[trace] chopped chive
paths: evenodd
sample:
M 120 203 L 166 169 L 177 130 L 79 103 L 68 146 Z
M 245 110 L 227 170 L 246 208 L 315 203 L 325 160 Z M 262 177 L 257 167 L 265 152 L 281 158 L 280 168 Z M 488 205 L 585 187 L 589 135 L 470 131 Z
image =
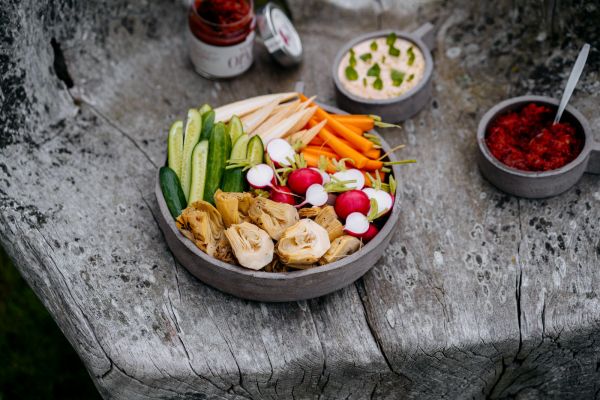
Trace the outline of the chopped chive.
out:
M 345 75 L 348 80 L 353 81 L 357 80 L 358 78 L 358 74 L 356 70 L 351 66 L 347 66 L 345 70 Z
M 404 80 L 405 76 L 405 73 L 401 71 L 392 68 L 391 73 L 391 77 L 393 84 L 393 86 L 400 86 Z
M 370 61 L 372 58 L 372 54 L 370 53 L 365 53 L 360 56 L 360 59 L 366 62 Z
M 386 44 L 389 46 L 393 46 L 397 38 L 397 36 L 395 32 L 391 32 L 386 38 Z
M 385 63 L 386 59 L 385 55 L 384 57 L 383 55 L 381 61 L 383 63 Z
M 383 84 L 382 80 L 378 77 L 377 77 L 373 84 L 373 87 L 377 90 L 382 90 L 383 86 Z
M 380 73 L 380 68 L 378 64 L 376 62 L 372 67 L 371 66 L 367 72 L 367 76 L 370 76 L 379 77 Z
M 413 80 L 414 78 L 414 74 L 410 74 L 408 78 L 407 77 L 407 82 L 409 82 Z
M 415 60 L 415 56 L 412 45 L 407 49 L 408 59 L 408 65 L 411 66 L 412 66 Z
M 400 55 L 400 50 L 392 45 L 392 46 L 389 47 L 388 54 L 392 56 L 397 57 Z
M 363 81 L 363 86 L 366 87 L 367 87 L 367 79 L 365 78 L 363 78 L 362 83 Z
M 373 51 L 376 51 L 378 49 L 378 45 L 377 45 L 376 41 L 372 41 L 370 45 L 370 49 Z

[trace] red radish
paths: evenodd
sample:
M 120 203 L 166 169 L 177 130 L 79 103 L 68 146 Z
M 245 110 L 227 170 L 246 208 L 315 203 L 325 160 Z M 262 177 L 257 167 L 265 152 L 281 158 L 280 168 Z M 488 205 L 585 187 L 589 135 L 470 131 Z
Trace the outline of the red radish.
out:
M 296 205 L 296 200 L 295 202 L 294 196 L 289 188 L 284 186 L 280 186 L 274 185 L 270 192 L 270 199 L 277 202 L 284 203 L 292 205 Z
M 346 187 L 359 190 L 363 188 L 365 183 L 365 179 L 363 174 L 360 170 L 356 169 L 349 169 L 334 173 L 333 177 L 340 181 L 345 182 Z
M 330 176 L 327 172 L 319 170 L 319 169 L 314 167 L 310 167 L 310 169 L 314 170 L 320 173 L 322 177 L 323 183 L 324 184 L 326 184 L 330 182 L 331 181 L 331 177 Z
M 273 162 L 277 166 L 290 166 L 294 161 L 296 153 L 290 144 L 286 140 L 279 138 L 271 140 L 266 147 L 266 151 L 269 157 Z
M 323 179 L 319 171 L 314 170 L 310 168 L 300 168 L 291 172 L 288 176 L 287 181 L 287 185 L 293 193 L 300 195 L 304 195 L 309 187 L 314 184 L 319 184 L 320 186 L 323 182 Z
M 384 215 L 388 213 L 391 209 L 393 205 L 393 198 L 390 194 L 385 191 L 380 189 L 368 188 L 364 188 L 362 191 L 367 195 L 369 199 L 374 199 L 377 204 L 377 215 Z M 368 212 L 371 213 L 371 210 Z
M 348 234 L 355 237 L 359 238 L 366 242 L 372 239 L 378 232 L 378 231 L 374 224 L 370 223 L 366 216 L 363 214 L 358 212 L 354 212 L 346 217 L 346 223 L 344 227 L 344 231 Z
M 337 198 L 337 195 L 334 193 L 329 193 L 328 195 L 328 199 L 327 204 L 333 206 L 334 206 Z
M 370 207 L 370 201 L 367 195 L 363 192 L 359 190 L 352 190 L 339 194 L 335 203 L 335 211 L 339 218 L 345 219 L 352 213 L 357 212 L 366 216 L 368 214 Z
M 313 206 L 321 206 L 327 203 L 328 199 L 328 194 L 324 187 L 320 184 L 312 184 L 306 191 L 306 197 L 304 201 L 295 206 L 299 208 L 307 204 L 311 204 Z
M 270 166 L 266 164 L 258 164 L 248 170 L 246 177 L 249 184 L 254 188 L 260 189 L 273 186 L 274 172 Z

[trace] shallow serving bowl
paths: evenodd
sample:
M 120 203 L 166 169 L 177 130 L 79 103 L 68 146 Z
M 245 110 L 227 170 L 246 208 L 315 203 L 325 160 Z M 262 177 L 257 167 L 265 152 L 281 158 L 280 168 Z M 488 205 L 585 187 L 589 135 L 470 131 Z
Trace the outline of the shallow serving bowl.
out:
M 562 167 L 554 170 L 539 172 L 525 171 L 510 167 L 501 162 L 493 156 L 486 144 L 485 138 L 488 127 L 498 116 L 521 108 L 530 103 L 542 104 L 555 111 L 558 109 L 559 100 L 543 96 L 520 96 L 503 101 L 492 108 L 483 116 L 478 126 L 477 137 L 479 153 L 478 162 L 480 170 L 486 179 L 500 189 L 510 194 L 527 198 L 544 198 L 557 195 L 567 190 L 579 180 L 584 172 L 600 174 L 600 144 L 594 141 L 587 119 L 573 107 L 567 106 L 560 122 L 570 122 L 584 137 L 585 143 L 581 152 L 574 160 Z
M 410 33 L 394 30 L 383 30 L 368 33 L 355 38 L 345 44 L 338 52 L 333 63 L 332 72 L 336 93 L 336 100 L 339 107 L 353 114 L 372 114 L 381 116 L 385 122 L 401 122 L 411 117 L 421 110 L 429 101 L 431 97 L 431 92 L 433 68 L 433 59 L 431 55 L 431 50 L 434 46 L 433 25 L 427 23 Z M 339 65 L 346 53 L 354 46 L 364 41 L 387 36 L 390 32 L 395 32 L 397 36 L 413 43 L 419 48 L 425 59 L 425 71 L 422 80 L 414 87 L 402 95 L 389 99 L 368 99 L 357 96 L 349 92 L 340 81 L 338 74 Z
M 168 245 L 176 259 L 191 273 L 203 282 L 220 290 L 245 299 L 273 302 L 294 301 L 318 297 L 335 291 L 352 283 L 373 267 L 388 245 L 398 223 L 400 211 L 399 200 L 399 188 L 396 189 L 394 206 L 385 224 L 376 237 L 357 252 L 336 262 L 310 269 L 280 273 L 272 273 L 252 270 L 222 262 L 205 254 L 179 232 L 165 202 L 160 186 L 157 171 L 155 193 L 159 207 L 157 215 L 158 222 Z M 381 138 L 382 149 L 385 153 L 392 148 Z M 335 113 L 345 113 L 337 108 L 325 107 L 329 111 Z M 396 164 L 392 169 L 395 176 L 399 176 L 399 168 Z M 390 160 L 395 161 L 395 156 L 389 155 Z

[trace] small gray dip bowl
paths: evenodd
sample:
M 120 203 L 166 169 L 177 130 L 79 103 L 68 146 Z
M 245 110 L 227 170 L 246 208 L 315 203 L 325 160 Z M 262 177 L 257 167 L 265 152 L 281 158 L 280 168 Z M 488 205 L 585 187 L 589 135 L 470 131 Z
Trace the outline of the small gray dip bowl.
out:
M 567 106 L 560 122 L 567 122 L 574 126 L 580 134 L 584 135 L 585 142 L 582 151 L 573 161 L 558 169 L 541 172 L 524 171 L 510 167 L 501 162 L 492 155 L 486 143 L 485 138 L 489 124 L 494 121 L 497 116 L 520 109 L 531 102 L 547 106 L 554 111 L 558 109 L 559 100 L 541 96 L 522 96 L 506 100 L 498 104 L 485 113 L 478 126 L 477 135 L 479 154 L 478 161 L 479 167 L 484 177 L 498 188 L 510 194 L 527 198 L 544 198 L 557 195 L 567 190 L 579 180 L 584 172 L 600 174 L 600 144 L 594 141 L 587 119 L 573 107 Z
M 168 245 L 176 259 L 192 274 L 205 283 L 227 293 L 246 299 L 270 302 L 294 301 L 318 297 L 333 292 L 351 284 L 374 266 L 388 245 L 399 222 L 400 208 L 400 188 L 396 189 L 394 206 L 377 236 L 355 253 L 338 261 L 310 269 L 279 273 L 272 273 L 261 271 L 255 271 L 220 261 L 207 255 L 199 249 L 176 228 L 175 222 L 168 209 L 161 190 L 157 171 L 156 179 L 155 194 L 159 207 L 157 219 Z M 381 138 L 382 150 L 385 154 L 392 148 Z M 393 172 L 396 177 L 401 175 L 399 165 L 393 165 Z M 325 107 L 331 113 L 345 113 L 337 108 Z M 389 157 L 390 161 L 397 161 L 392 153 Z
M 412 33 L 408 33 L 394 30 L 384 30 L 368 33 L 355 38 L 344 45 L 338 52 L 334 61 L 332 71 L 336 94 L 336 101 L 339 107 L 352 114 L 372 114 L 381 116 L 384 122 L 401 122 L 411 117 L 421 110 L 429 101 L 431 97 L 431 81 L 433 70 L 433 61 L 430 50 L 434 47 L 433 25 L 426 23 Z M 385 37 L 393 31 L 397 36 L 413 43 L 418 47 L 424 56 L 426 65 L 423 78 L 415 87 L 400 96 L 389 99 L 368 99 L 357 96 L 351 93 L 344 87 L 339 78 L 338 73 L 339 64 L 346 53 L 354 46 L 364 41 L 371 39 Z

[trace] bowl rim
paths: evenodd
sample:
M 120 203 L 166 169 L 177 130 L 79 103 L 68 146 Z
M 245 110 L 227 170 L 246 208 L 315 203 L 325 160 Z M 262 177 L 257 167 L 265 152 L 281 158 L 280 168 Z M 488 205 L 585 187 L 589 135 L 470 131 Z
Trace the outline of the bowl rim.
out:
M 357 36 L 344 44 L 337 53 L 332 68 L 332 74 L 335 86 L 345 96 L 356 102 L 369 105 L 388 105 L 398 103 L 410 98 L 422 90 L 428 83 L 431 78 L 433 71 L 433 59 L 431 51 L 423 41 L 418 37 L 412 34 L 394 29 L 386 29 L 371 32 Z M 419 83 L 408 91 L 400 95 L 389 99 L 369 99 L 357 96 L 348 91 L 341 82 L 338 73 L 339 65 L 344 55 L 348 52 L 350 48 L 359 43 L 377 37 L 377 38 L 386 36 L 393 32 L 398 36 L 413 43 L 418 46 L 425 59 L 425 69 L 423 77 Z
M 485 158 L 497 168 L 506 173 L 522 177 L 537 178 L 551 177 L 561 175 L 568 172 L 577 167 L 586 160 L 590 153 L 594 142 L 590 132 L 589 122 L 578 110 L 568 104 L 564 111 L 575 119 L 581 126 L 584 136 L 585 141 L 584 146 L 578 156 L 570 162 L 559 168 L 546 171 L 526 171 L 511 167 L 503 163 L 494 156 L 489 149 L 485 140 L 487 129 L 491 121 L 510 108 L 528 103 L 541 103 L 555 107 L 559 106 L 560 100 L 546 96 L 534 95 L 524 95 L 506 99 L 498 103 L 488 110 L 480 120 L 477 130 L 477 140 L 480 151 Z
M 257 271 L 224 262 L 216 259 L 203 252 L 190 240 L 183 235 L 176 226 L 174 220 L 169 211 L 160 186 L 159 176 L 160 166 L 156 173 L 155 193 L 162 216 L 177 239 L 182 242 L 187 249 L 210 265 L 227 270 L 247 277 L 260 279 L 281 280 L 294 279 L 327 272 L 346 267 L 366 254 L 374 250 L 388 235 L 392 234 L 399 220 L 400 208 L 400 186 L 396 188 L 394 205 L 384 225 L 375 238 L 365 245 L 358 251 L 338 261 L 328 264 L 303 270 L 284 272 L 273 272 Z M 372 129 L 371 133 L 375 133 L 381 141 L 381 147 L 385 153 L 392 148 L 378 132 Z M 326 105 L 319 104 L 328 111 L 333 113 L 348 114 L 348 113 L 335 107 Z M 399 165 L 392 165 L 392 170 L 396 178 L 400 173 Z M 392 153 L 387 157 L 392 161 L 398 161 L 397 157 Z

